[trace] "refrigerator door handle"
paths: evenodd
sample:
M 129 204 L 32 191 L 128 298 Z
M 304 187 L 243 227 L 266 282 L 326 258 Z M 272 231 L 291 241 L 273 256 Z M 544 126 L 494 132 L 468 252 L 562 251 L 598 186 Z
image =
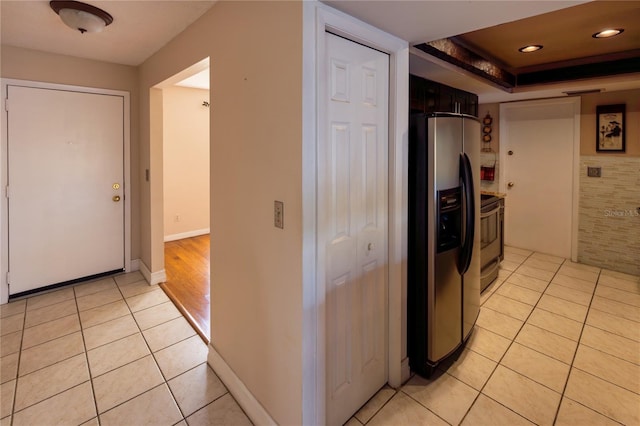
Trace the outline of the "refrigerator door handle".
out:
M 460 153 L 460 171 L 463 187 L 463 191 L 465 203 L 465 233 L 462 247 L 461 248 L 458 266 L 459 273 L 462 275 L 468 270 L 472 260 L 475 228 L 474 230 L 475 218 L 475 194 L 471 164 L 469 158 L 465 153 Z

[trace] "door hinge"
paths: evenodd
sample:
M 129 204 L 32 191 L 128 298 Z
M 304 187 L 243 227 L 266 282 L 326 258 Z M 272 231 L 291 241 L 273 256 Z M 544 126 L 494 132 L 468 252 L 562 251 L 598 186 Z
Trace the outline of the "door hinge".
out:
M 6 97 L 4 105 L 5 109 L 5 111 L 9 112 L 9 99 L 7 98 Z
M 10 197 L 10 193 L 9 186 L 8 184 L 5 188 L 5 197 L 8 198 Z
M 10 272 L 7 272 L 6 275 L 6 280 L 8 287 L 10 284 Z

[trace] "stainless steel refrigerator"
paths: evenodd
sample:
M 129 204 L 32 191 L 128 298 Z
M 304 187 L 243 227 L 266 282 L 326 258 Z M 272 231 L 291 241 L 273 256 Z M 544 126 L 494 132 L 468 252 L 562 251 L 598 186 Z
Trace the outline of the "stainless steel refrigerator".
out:
M 457 350 L 469 337 L 479 313 L 480 295 L 480 199 L 479 188 L 480 166 L 480 124 L 475 117 L 450 113 L 413 114 L 410 119 L 409 150 L 408 294 L 408 315 L 407 319 L 409 360 L 412 371 L 429 376 L 436 365 Z

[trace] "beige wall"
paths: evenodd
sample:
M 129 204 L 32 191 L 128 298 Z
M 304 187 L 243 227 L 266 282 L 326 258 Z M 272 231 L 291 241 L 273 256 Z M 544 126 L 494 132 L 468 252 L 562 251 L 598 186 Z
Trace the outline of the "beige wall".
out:
M 61 84 L 126 91 L 130 93 L 130 128 L 131 194 L 132 198 L 131 203 L 131 254 L 133 260 L 141 257 L 140 240 L 140 218 L 138 214 L 140 206 L 139 163 L 139 141 L 138 134 L 139 130 L 138 109 L 139 102 L 136 67 L 115 64 L 79 58 L 2 45 L 1 50 L 1 77 Z
M 211 232 L 213 243 L 211 249 L 211 343 L 279 425 L 296 425 L 302 423 L 302 187 L 302 4 L 298 2 L 224 2 L 218 2 L 207 14 L 140 66 L 141 108 L 141 148 L 142 168 L 151 167 L 151 182 L 142 188 L 143 200 L 150 200 L 150 206 L 142 206 L 144 245 L 149 234 L 152 245 L 142 248 L 155 270 L 161 267 L 162 220 L 157 218 L 161 197 L 162 143 L 150 136 L 150 88 L 200 60 L 210 56 L 211 70 Z M 273 227 L 273 200 L 284 200 L 285 229 Z
M 581 155 L 595 155 L 640 157 L 640 89 L 635 90 L 619 91 L 584 95 L 581 102 Z M 604 153 L 596 151 L 596 106 L 601 105 L 611 105 L 613 104 L 626 104 L 626 113 L 625 117 L 626 123 L 626 150 L 625 154 Z
M 209 155 L 209 108 L 203 105 L 203 101 L 209 102 L 209 90 L 204 90 L 174 86 L 163 89 L 163 167 L 164 237 L 178 238 L 182 235 L 209 229 L 210 214 Z

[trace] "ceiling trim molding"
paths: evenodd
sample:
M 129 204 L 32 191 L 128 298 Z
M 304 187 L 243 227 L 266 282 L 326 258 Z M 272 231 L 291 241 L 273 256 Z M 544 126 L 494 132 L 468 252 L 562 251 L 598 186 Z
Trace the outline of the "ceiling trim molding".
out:
M 508 91 L 516 86 L 516 76 L 510 73 L 483 57 L 463 46 L 451 39 L 442 39 L 420 44 L 413 46 L 422 51 L 459 67 L 494 83 L 504 90 Z
M 578 80 L 613 76 L 618 75 L 636 73 L 640 72 L 640 57 L 630 58 L 587 64 L 570 66 L 554 69 L 544 70 L 532 72 L 526 72 L 517 74 L 517 87 Z
M 609 55 L 610 59 L 600 62 L 588 62 L 589 58 L 584 58 L 567 63 L 563 66 L 557 63 L 555 68 L 527 68 L 515 70 L 510 72 L 493 62 L 459 43 L 453 37 L 415 45 L 414 47 L 430 55 L 471 73 L 493 84 L 499 88 L 511 93 L 514 89 L 552 83 L 557 83 L 614 76 L 618 75 L 640 73 L 640 56 L 637 51 L 625 52 Z

